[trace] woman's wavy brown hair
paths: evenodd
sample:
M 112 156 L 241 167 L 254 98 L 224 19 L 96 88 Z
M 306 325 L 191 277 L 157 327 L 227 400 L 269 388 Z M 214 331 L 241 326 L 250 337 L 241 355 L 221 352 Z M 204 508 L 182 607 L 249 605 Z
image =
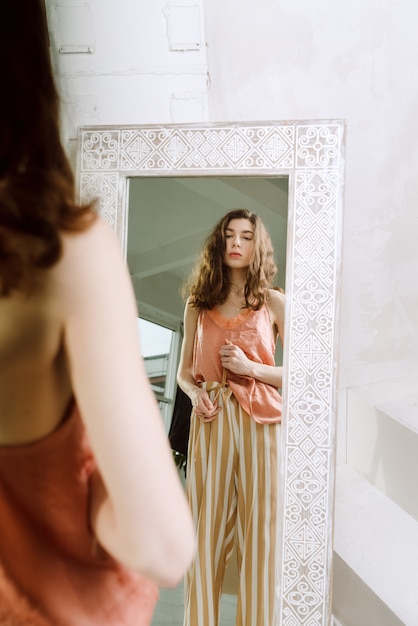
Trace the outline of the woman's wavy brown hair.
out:
M 76 202 L 73 174 L 60 137 L 59 111 L 60 103 L 53 76 L 49 51 L 49 42 L 44 3 L 40 0 L 3 0 L 1 6 L 0 33 L 0 53 L 2 60 L 2 75 L 3 88 L 0 100 L 0 296 L 6 296 L 15 290 L 27 291 L 32 288 L 40 269 L 52 267 L 61 256 L 61 231 L 76 231 L 85 229 L 95 219 L 91 205 L 81 206 Z
M 204 244 L 199 258 L 190 276 L 185 282 L 182 291 L 184 297 L 190 296 L 189 304 L 195 308 L 203 308 L 212 309 L 215 305 L 225 303 L 230 287 L 230 282 L 228 268 L 224 263 L 224 255 L 226 247 L 225 232 L 231 220 L 236 219 L 248 219 L 254 227 L 254 252 L 252 261 L 247 271 L 244 295 L 246 306 L 256 310 L 265 303 L 267 295 L 267 289 L 271 287 L 277 271 L 271 239 L 261 219 L 254 213 L 246 209 L 234 209 L 225 215 L 216 225 Z

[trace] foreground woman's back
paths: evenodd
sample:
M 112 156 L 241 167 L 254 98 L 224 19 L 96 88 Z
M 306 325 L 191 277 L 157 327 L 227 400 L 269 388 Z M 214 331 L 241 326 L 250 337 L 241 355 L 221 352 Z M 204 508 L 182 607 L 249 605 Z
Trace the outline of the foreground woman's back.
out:
M 42 291 L 29 299 L 19 292 L 12 297 L 0 299 L 0 445 L 17 444 L 38 439 L 48 434 L 57 426 L 64 413 L 72 395 L 70 376 L 63 341 L 63 320 L 54 315 L 51 299 L 46 292 L 48 288 L 46 284 Z
M 0 622 L 15 626 L 49 624 L 56 626 L 148 625 L 156 595 L 155 584 L 170 586 L 178 583 L 191 561 L 194 545 L 194 533 L 188 506 L 174 466 L 156 401 L 147 379 L 138 343 L 135 301 L 127 269 L 112 230 L 87 207 L 76 206 L 73 179 L 59 139 L 58 104 L 49 61 L 43 4 L 40 0 L 3 1 L 0 40 L 4 60 L 3 77 L 9 87 L 0 102 L 0 515 L 3 524 L 0 542 Z

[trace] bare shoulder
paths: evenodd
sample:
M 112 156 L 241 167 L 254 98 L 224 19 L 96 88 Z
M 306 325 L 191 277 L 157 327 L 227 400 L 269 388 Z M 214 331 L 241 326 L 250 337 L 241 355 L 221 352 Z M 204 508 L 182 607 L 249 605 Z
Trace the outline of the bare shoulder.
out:
M 285 294 L 275 289 L 268 289 L 268 303 L 270 310 L 274 311 L 280 314 L 284 315 L 285 303 Z
M 71 307 L 71 303 L 78 304 L 79 298 L 88 300 L 93 298 L 98 299 L 110 285 L 114 288 L 120 281 L 125 282 L 128 274 L 121 248 L 112 229 L 102 218 L 98 217 L 91 226 L 84 231 L 75 233 L 62 233 L 63 249 L 62 258 L 53 271 L 53 285 L 56 295 Z
M 65 270 L 68 264 L 77 266 L 84 263 L 88 260 L 88 266 L 101 265 L 107 263 L 108 256 L 121 256 L 121 249 L 114 233 L 110 226 L 100 217 L 98 216 L 92 224 L 84 231 L 73 233 L 66 232 L 62 234 L 63 252 L 61 267 Z
M 191 305 L 190 298 L 188 298 L 185 305 L 184 314 L 184 330 L 186 335 L 190 337 L 195 333 L 197 327 L 199 314 L 199 309 Z
M 285 304 L 285 294 L 275 289 L 269 289 L 268 292 L 269 297 L 267 303 L 270 315 L 280 336 L 283 342 L 284 330 Z
M 185 304 L 185 308 L 184 312 L 185 316 L 191 319 L 197 319 L 199 315 L 199 309 L 195 307 L 191 304 L 191 299 L 192 298 L 188 297 Z

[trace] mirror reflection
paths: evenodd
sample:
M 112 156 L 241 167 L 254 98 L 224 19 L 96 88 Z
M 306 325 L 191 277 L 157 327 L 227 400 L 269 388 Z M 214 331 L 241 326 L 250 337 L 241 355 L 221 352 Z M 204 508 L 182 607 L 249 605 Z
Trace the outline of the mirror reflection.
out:
M 261 218 L 272 239 L 278 271 L 275 283 L 278 287 L 285 288 L 286 247 L 288 200 L 288 178 L 234 177 L 191 177 L 151 178 L 143 177 L 129 180 L 129 210 L 127 254 L 129 266 L 137 296 L 141 320 L 143 354 L 149 375 L 159 402 L 167 431 L 170 427 L 176 395 L 176 374 L 179 356 L 184 305 L 180 292 L 181 285 L 191 269 L 199 249 L 216 222 L 231 208 L 249 207 Z M 236 558 L 234 554 L 226 573 L 221 604 L 221 624 L 235 623 L 237 588 Z M 173 624 L 182 624 L 183 590 L 162 591 L 162 603 L 166 594 L 171 595 L 170 602 L 178 604 L 179 614 Z M 159 348 L 163 336 L 168 333 L 172 333 L 164 351 Z M 276 354 L 276 364 L 281 364 L 282 354 L 280 349 Z M 158 607 L 153 623 L 158 624 Z
M 279 284 L 283 287 L 285 278 L 288 201 L 288 177 L 142 177 L 129 179 L 129 213 L 127 257 L 130 270 L 140 303 L 146 308 L 151 307 L 159 314 L 182 320 L 184 302 L 178 296 L 181 283 L 189 272 L 201 245 L 216 221 L 232 208 L 249 208 L 259 215 L 266 226 L 272 240 L 279 272 L 277 278 Z

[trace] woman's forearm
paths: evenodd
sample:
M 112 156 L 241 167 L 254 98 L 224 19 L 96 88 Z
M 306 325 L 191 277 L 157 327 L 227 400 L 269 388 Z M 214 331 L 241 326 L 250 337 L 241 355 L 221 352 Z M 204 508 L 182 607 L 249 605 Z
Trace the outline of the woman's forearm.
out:
M 261 363 L 250 361 L 249 370 L 248 375 L 255 379 L 278 388 L 282 388 L 282 384 L 283 366 L 274 366 L 268 365 Z
M 177 382 L 179 386 L 185 394 L 189 396 L 190 399 L 193 399 L 193 397 L 200 388 L 197 384 L 190 370 L 179 370 L 177 376 Z
M 135 532 L 130 522 L 126 522 L 116 513 L 116 509 L 99 474 L 96 470 L 91 479 L 91 523 L 93 531 L 101 547 L 113 557 L 128 567 L 153 580 L 160 586 L 171 588 L 176 586 L 180 581 L 190 563 L 194 550 L 194 542 L 190 540 L 194 534 L 193 524 L 188 512 L 183 514 L 184 503 L 181 495 L 174 493 L 172 505 L 183 521 L 180 529 L 167 518 L 165 522 L 160 518 L 146 531 L 138 526 Z

